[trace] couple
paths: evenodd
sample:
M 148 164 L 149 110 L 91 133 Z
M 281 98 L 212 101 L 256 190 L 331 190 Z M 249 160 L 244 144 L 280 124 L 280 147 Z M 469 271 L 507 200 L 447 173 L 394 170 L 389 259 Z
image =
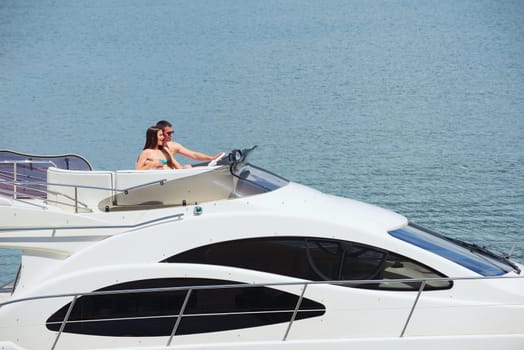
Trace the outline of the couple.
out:
M 184 156 L 195 160 L 206 161 L 210 161 L 219 157 L 222 153 L 212 156 L 191 150 L 178 143 L 171 140 L 173 133 L 172 124 L 167 121 L 163 120 L 158 122 L 155 126 L 147 129 L 145 146 L 139 156 L 136 165 L 136 170 L 157 169 L 174 169 L 191 168 L 191 165 L 182 165 L 175 160 L 174 156 L 178 153 Z

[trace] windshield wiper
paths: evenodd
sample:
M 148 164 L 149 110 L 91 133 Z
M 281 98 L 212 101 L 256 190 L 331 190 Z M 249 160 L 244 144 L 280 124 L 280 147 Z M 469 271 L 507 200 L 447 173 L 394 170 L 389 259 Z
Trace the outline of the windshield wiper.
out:
M 506 257 L 502 255 L 497 254 L 489 250 L 485 247 L 477 244 L 465 242 L 460 240 L 448 237 L 448 239 L 461 246 L 468 249 L 473 253 L 480 253 L 512 267 L 519 275 L 521 271 L 520 268 Z

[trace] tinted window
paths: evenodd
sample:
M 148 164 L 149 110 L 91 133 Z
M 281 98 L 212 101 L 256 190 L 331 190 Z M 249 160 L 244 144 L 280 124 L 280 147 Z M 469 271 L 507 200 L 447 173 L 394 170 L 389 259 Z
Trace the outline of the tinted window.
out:
M 314 270 L 316 274 L 307 274 L 312 280 L 337 280 L 340 271 L 342 248 L 340 242 L 329 240 L 308 240 L 307 243 L 307 251 L 310 261 L 314 262 L 311 266 Z M 302 255 L 305 255 L 303 250 Z
M 495 276 L 504 274 L 518 268 L 505 259 L 490 252 L 481 247 L 444 236 L 411 224 L 407 227 L 389 232 L 390 235 L 404 241 L 439 255 L 477 273 L 486 276 Z
M 196 263 L 231 266 L 289 276 L 308 280 L 319 281 L 394 279 L 437 278 L 445 276 L 417 262 L 394 253 L 368 246 L 340 240 L 292 237 L 280 238 L 271 237 L 239 240 L 218 243 L 193 249 L 168 258 L 164 262 Z M 385 283 L 351 284 L 352 287 L 375 289 L 396 290 L 418 290 L 420 283 L 383 282 Z M 425 290 L 450 288 L 452 284 L 448 281 L 441 282 L 431 281 L 426 284 Z
M 143 291 L 134 293 L 84 296 L 77 299 L 64 332 L 108 336 L 166 336 L 171 335 L 186 296 L 187 290 L 149 292 Z M 289 322 L 298 301 L 298 296 L 293 294 L 266 287 L 230 287 L 193 290 L 176 333 L 178 335 L 222 331 Z M 98 290 L 107 291 L 191 286 L 238 284 L 230 281 L 199 279 L 151 279 L 119 284 Z M 320 303 L 304 298 L 296 318 L 298 320 L 323 315 L 326 308 Z M 70 302 L 52 315 L 47 321 L 47 329 L 58 331 L 70 305 Z
M 319 278 L 318 274 L 311 270 L 307 255 L 305 254 L 306 242 L 302 239 L 284 239 L 248 239 L 232 241 L 214 244 L 201 247 L 190 250 L 164 260 L 164 262 L 177 262 L 231 266 L 260 271 L 266 271 L 272 273 L 289 276 L 293 276 L 306 279 L 315 280 Z

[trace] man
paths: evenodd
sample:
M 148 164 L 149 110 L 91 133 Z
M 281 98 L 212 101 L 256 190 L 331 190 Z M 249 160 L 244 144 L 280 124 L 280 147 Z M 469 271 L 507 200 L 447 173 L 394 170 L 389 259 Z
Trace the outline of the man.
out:
M 164 146 L 174 157 L 177 153 L 181 155 L 194 160 L 205 161 L 210 161 L 216 159 L 223 153 L 221 152 L 213 156 L 209 155 L 199 152 L 191 150 L 185 147 L 181 144 L 174 141 L 172 141 L 173 131 L 172 124 L 166 120 L 162 120 L 156 123 L 156 127 L 163 130 L 164 138 Z M 186 167 L 191 167 L 189 166 L 183 166 Z

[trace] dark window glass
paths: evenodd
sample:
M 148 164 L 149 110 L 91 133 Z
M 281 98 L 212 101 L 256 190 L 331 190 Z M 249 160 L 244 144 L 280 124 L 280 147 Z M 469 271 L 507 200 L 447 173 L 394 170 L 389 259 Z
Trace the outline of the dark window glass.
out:
M 354 245 L 349 245 L 344 253 L 342 269 L 340 279 L 347 280 L 357 280 L 380 279 L 382 278 L 381 273 L 383 269 L 385 260 L 387 256 L 386 252 L 370 248 L 366 246 Z
M 106 336 L 168 336 L 172 332 L 188 290 L 151 291 L 140 291 L 130 293 L 84 296 L 77 299 L 64 332 Z M 176 335 L 222 331 L 289 322 L 298 301 L 298 296 L 293 294 L 266 287 L 239 287 L 196 289 L 192 291 L 178 329 Z M 109 291 L 172 287 L 238 284 L 230 281 L 201 279 L 151 279 L 119 284 L 98 290 Z M 304 297 L 296 317 L 297 320 L 319 316 L 325 313 L 325 306 Z M 47 329 L 58 331 L 70 305 L 70 302 L 52 315 L 47 321 Z
M 446 276 L 434 270 L 413 260 L 388 251 L 356 243 L 331 239 L 292 237 L 270 237 L 230 241 L 213 244 L 187 251 L 171 257 L 162 262 L 196 263 L 229 266 L 260 271 L 315 281 L 398 279 L 433 278 L 440 278 Z M 353 284 L 347 285 L 352 287 L 373 289 L 414 291 L 419 289 L 420 283 L 383 282 L 379 283 Z M 425 290 L 451 288 L 452 282 L 428 281 L 425 286 Z
M 407 225 L 407 227 L 388 232 L 390 235 L 404 241 L 439 255 L 483 276 L 496 276 L 504 274 L 514 270 L 519 271 L 518 267 L 514 265 L 508 260 L 474 244 L 470 244 L 435 233 L 414 224 Z
M 311 270 L 307 255 L 305 254 L 306 243 L 304 239 L 263 239 L 247 239 L 218 243 L 193 249 L 179 254 L 163 261 L 166 262 L 176 262 L 218 265 L 236 267 L 260 271 L 312 280 L 315 280 L 319 278 L 318 274 Z
M 313 264 L 311 265 L 318 277 L 313 274 L 309 274 L 313 280 L 339 280 L 341 258 L 343 251 L 340 243 L 333 240 L 308 240 L 307 245 L 309 256 Z

